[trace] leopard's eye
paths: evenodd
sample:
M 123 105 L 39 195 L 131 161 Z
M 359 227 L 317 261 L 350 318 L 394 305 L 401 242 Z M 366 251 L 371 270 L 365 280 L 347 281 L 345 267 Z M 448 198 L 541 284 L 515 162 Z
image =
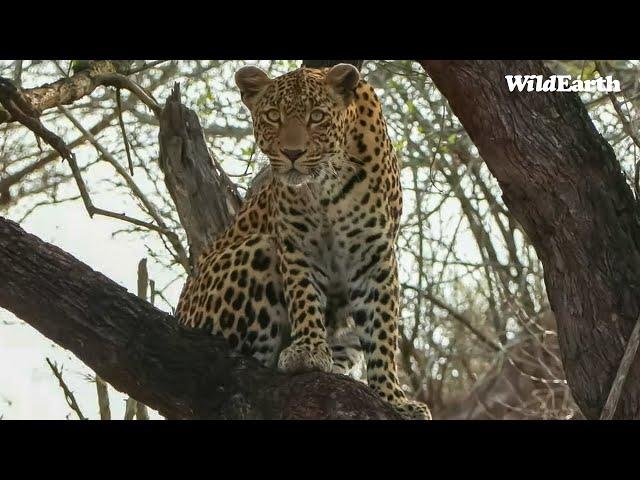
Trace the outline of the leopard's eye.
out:
M 280 112 L 276 109 L 269 109 L 265 114 L 266 119 L 271 122 L 279 122 L 280 118 Z
M 310 115 L 310 121 L 313 123 L 318 123 L 324 120 L 326 115 L 323 111 L 319 110 L 313 110 Z

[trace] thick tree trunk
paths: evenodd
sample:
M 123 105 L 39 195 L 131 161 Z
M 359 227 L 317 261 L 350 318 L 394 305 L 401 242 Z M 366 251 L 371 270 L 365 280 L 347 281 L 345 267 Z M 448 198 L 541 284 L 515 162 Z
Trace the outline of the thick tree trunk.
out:
M 640 311 L 640 224 L 634 199 L 612 149 L 596 130 L 578 96 L 572 93 L 508 92 L 505 75 L 528 74 L 551 75 L 540 61 L 438 61 L 424 60 L 421 64 L 447 99 L 502 188 L 504 202 L 529 236 L 544 267 L 548 296 L 557 320 L 560 346 L 566 377 L 575 400 L 587 418 L 599 418 L 633 327 Z M 615 418 L 640 418 L 640 359 L 636 358 L 625 383 Z
M 231 352 L 224 340 L 201 331 L 181 328 L 173 317 L 160 311 L 63 251 L 25 232 L 16 224 L 0 217 L 0 305 L 31 325 L 48 338 L 73 352 L 102 378 L 113 386 L 170 418 L 277 419 L 399 419 L 396 413 L 376 396 L 366 385 L 346 377 L 322 373 L 313 373 L 291 376 L 260 366 L 254 359 Z

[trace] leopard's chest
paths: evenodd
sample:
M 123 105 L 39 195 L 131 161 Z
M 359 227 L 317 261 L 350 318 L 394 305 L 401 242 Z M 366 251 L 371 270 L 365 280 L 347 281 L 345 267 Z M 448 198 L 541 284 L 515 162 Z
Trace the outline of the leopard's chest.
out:
M 389 224 L 384 204 L 380 199 L 381 195 L 371 191 L 369 183 L 362 181 L 367 176 L 360 173 L 349 172 L 341 177 L 328 179 L 324 182 L 301 188 L 293 204 L 293 211 L 296 215 L 287 217 L 288 225 L 286 230 L 298 249 L 324 273 L 328 282 L 341 285 L 347 285 L 350 272 L 357 270 L 366 259 L 367 244 L 371 238 L 386 236 Z
M 301 221 L 305 223 L 307 230 L 305 234 L 297 237 L 296 246 L 307 260 L 314 266 L 316 271 L 320 273 L 324 284 L 328 286 L 332 285 L 336 288 L 342 288 L 346 283 L 351 265 L 349 254 L 349 245 L 340 240 L 341 233 L 339 229 L 341 224 L 333 217 L 329 215 L 323 206 L 317 204 L 317 208 L 312 208 L 308 202 L 306 216 Z M 293 228 L 299 228 L 299 224 Z

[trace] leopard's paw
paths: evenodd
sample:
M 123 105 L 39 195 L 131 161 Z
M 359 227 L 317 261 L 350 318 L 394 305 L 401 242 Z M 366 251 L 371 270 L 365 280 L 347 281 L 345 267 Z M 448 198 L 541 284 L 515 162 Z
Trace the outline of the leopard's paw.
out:
M 279 369 L 286 372 L 294 373 L 312 371 L 318 371 L 331 372 L 333 363 L 330 351 L 328 345 L 321 345 L 314 347 L 308 345 L 298 344 L 292 344 L 283 350 L 280 354 L 278 362 Z

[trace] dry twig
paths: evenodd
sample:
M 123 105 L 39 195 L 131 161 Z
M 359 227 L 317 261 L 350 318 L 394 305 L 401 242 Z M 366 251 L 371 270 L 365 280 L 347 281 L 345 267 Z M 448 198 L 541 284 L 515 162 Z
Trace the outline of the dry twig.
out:
M 64 393 L 66 402 L 69 406 L 77 415 L 80 420 L 88 420 L 83 414 L 77 402 L 73 393 L 68 387 L 64 381 L 62 375 L 62 369 L 58 369 L 57 365 L 48 358 L 46 360 L 54 375 L 57 379 Z

